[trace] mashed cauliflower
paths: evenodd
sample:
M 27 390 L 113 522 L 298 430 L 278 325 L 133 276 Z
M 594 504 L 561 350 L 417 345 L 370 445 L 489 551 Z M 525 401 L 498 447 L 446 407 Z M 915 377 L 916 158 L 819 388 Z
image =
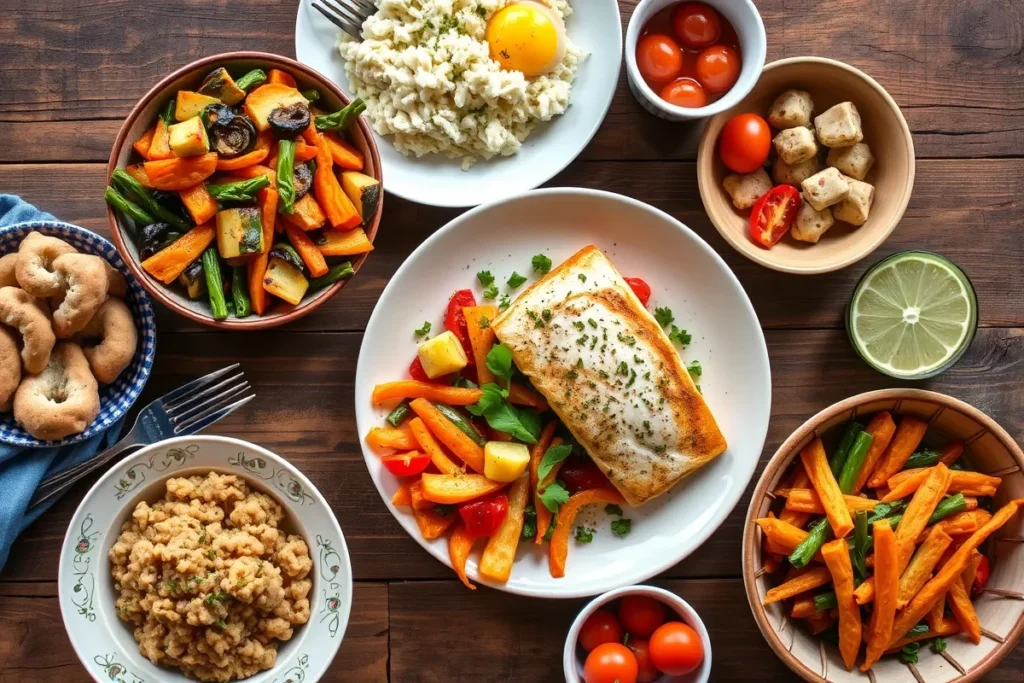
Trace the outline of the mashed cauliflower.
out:
M 547 121 L 567 110 L 572 84 L 584 53 L 568 39 L 565 57 L 553 71 L 530 81 L 519 71 L 504 71 L 489 55 L 489 47 L 484 38 L 488 19 L 512 0 L 378 0 L 378 11 L 363 23 L 360 42 L 343 33 L 338 46 L 352 90 L 367 103 L 366 114 L 379 134 L 392 136 L 396 148 L 405 155 L 443 154 L 450 158 L 461 158 L 464 171 L 478 160 L 515 154 L 538 121 Z M 573 11 L 566 0 L 543 0 L 564 19 Z
M 199 680 L 225 682 L 250 676 L 275 665 L 278 641 L 290 640 L 294 627 L 308 622 L 311 560 L 303 538 L 282 532 L 279 527 L 285 515 L 281 506 L 266 494 L 250 491 L 242 478 L 211 472 L 205 476 L 168 479 L 165 497 L 152 505 L 140 501 L 109 552 L 120 618 L 132 625 L 142 654 L 158 665 L 178 667 L 188 676 Z

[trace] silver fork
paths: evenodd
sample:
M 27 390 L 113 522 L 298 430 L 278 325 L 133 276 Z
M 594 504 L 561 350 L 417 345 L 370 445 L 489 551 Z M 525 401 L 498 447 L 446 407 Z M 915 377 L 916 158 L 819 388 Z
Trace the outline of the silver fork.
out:
M 251 388 L 242 371 L 230 374 L 240 366 L 236 363 L 186 384 L 168 393 L 146 406 L 139 414 L 130 432 L 117 443 L 99 455 L 43 481 L 28 505 L 31 508 L 65 491 L 83 477 L 130 451 L 168 438 L 192 434 L 218 421 L 255 397 L 253 393 L 244 396 Z
M 361 39 L 361 27 L 365 20 L 378 10 L 371 0 L 313 0 L 312 6 L 339 28 L 357 39 Z

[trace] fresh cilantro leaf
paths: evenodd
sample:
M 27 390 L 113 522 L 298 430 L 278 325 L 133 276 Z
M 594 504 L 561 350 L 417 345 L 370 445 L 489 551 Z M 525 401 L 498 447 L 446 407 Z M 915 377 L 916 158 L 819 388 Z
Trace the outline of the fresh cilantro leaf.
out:
M 504 293 L 501 297 L 499 304 L 499 310 L 504 311 L 508 309 L 511 303 L 510 295 Z
M 527 407 L 517 409 L 520 423 L 533 438 L 532 444 L 539 438 L 543 424 L 538 411 L 533 408 Z
M 931 646 L 933 651 L 936 653 L 944 652 L 947 648 L 947 644 L 945 639 L 941 637 L 936 637 L 932 642 Z
M 519 440 L 531 445 L 535 443 L 537 439 L 533 432 L 534 423 L 530 422 L 528 417 L 524 424 L 520 411 L 503 400 L 500 404 L 487 410 L 483 414 L 489 426 L 494 429 L 509 434 Z M 539 428 L 539 418 L 536 423 Z
M 584 544 L 592 542 L 595 530 L 595 529 L 586 527 L 582 525 L 576 527 L 575 534 L 575 539 L 577 543 Z
M 917 664 L 919 660 L 920 643 L 915 642 L 905 645 L 902 649 L 900 655 L 903 662 L 910 664 Z
M 484 271 L 478 271 L 477 276 L 478 282 L 485 288 L 495 283 L 495 278 L 491 272 L 486 270 Z
M 419 337 L 424 337 L 430 333 L 432 325 L 429 321 L 425 321 L 422 326 L 422 327 L 414 331 L 414 334 Z
M 538 496 L 541 502 L 548 510 L 554 514 L 558 512 L 560 506 L 569 500 L 569 494 L 565 488 L 560 484 L 556 482 L 551 484 L 541 491 L 539 491 Z
M 498 288 L 496 284 L 491 284 L 484 288 L 483 293 L 483 298 L 486 300 L 492 300 L 498 297 Z
M 702 367 L 699 361 L 696 360 L 687 365 L 687 370 L 691 377 L 696 378 L 702 376 Z
M 559 444 L 548 448 L 545 452 L 538 467 L 537 475 L 538 481 L 544 481 L 555 465 L 559 464 L 567 458 L 572 452 L 572 446 L 568 444 Z
M 690 344 L 692 340 L 692 336 L 684 329 L 679 328 L 673 324 L 668 335 L 670 341 L 684 347 Z
M 504 380 L 507 383 L 511 381 L 513 370 L 511 350 L 505 344 L 496 344 L 491 348 L 486 357 L 486 364 L 488 369 L 497 377 Z
M 537 532 L 536 520 L 537 514 L 535 507 L 531 504 L 524 509 L 524 522 L 521 534 L 522 539 L 532 539 L 536 536 Z
M 482 391 L 481 397 L 476 404 L 467 406 L 467 410 L 472 414 L 477 417 L 485 415 L 489 411 L 494 409 L 504 402 L 507 393 L 494 383 L 489 383 L 481 387 Z
M 550 258 L 543 254 L 538 254 L 532 257 L 532 264 L 534 272 L 542 274 L 546 274 L 551 270 L 552 262 Z
M 631 530 L 631 519 L 623 518 L 611 521 L 611 529 L 614 535 L 621 537 L 626 536 Z
M 434 506 L 433 510 L 435 514 L 442 517 L 446 517 L 455 509 L 454 505 L 443 504 L 439 504 Z
M 656 320 L 663 328 L 669 326 L 674 320 L 674 316 L 671 310 L 667 307 L 659 307 L 655 309 L 654 316 Z
M 607 504 L 604 510 L 606 514 L 615 516 L 622 517 L 623 512 L 620 506 L 615 504 Z
M 507 284 L 510 288 L 515 289 L 517 288 L 527 281 L 527 278 L 521 275 L 514 271 L 512 275 L 508 278 Z

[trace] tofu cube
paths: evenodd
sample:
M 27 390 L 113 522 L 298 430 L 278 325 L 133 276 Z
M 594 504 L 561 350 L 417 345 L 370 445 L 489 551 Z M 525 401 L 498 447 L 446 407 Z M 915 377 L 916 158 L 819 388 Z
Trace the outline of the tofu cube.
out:
M 528 448 L 525 444 L 495 441 L 490 441 L 485 444 L 484 452 L 485 460 L 485 476 L 492 481 L 503 482 L 512 482 L 519 478 L 525 471 L 530 461 L 530 453 Z
M 820 169 L 820 165 L 817 155 L 797 164 L 790 165 L 778 157 L 773 164 L 772 171 L 772 177 L 776 184 L 788 184 L 798 186 L 807 178 L 817 173 Z
M 185 157 L 199 155 L 208 153 L 210 149 L 208 136 L 200 118 L 196 116 L 183 122 L 171 125 L 168 129 L 168 137 L 169 145 L 173 154 L 178 157 Z
M 874 196 L 874 186 L 856 179 L 848 178 L 849 191 L 847 196 L 833 208 L 834 218 L 856 226 L 862 226 L 868 219 Z
M 773 102 L 769 110 L 768 118 L 771 125 L 778 129 L 785 129 L 797 127 L 804 127 L 810 125 L 814 107 L 813 101 L 810 94 L 806 91 L 790 89 L 783 92 Z
M 418 348 L 418 356 L 426 374 L 431 380 L 460 370 L 468 366 L 468 358 L 460 341 L 450 330 L 420 344 Z
M 814 126 L 820 143 L 828 147 L 847 147 L 862 141 L 863 135 L 860 115 L 855 106 L 852 102 L 843 102 L 832 107 L 814 119 Z
M 815 156 L 819 150 L 814 134 L 808 127 L 797 127 L 784 130 L 777 134 L 773 141 L 778 155 L 785 162 L 792 165 L 805 161 Z
M 811 243 L 817 243 L 822 235 L 834 224 L 834 220 L 831 209 L 827 208 L 819 211 L 813 208 L 806 200 L 802 200 L 797 216 L 790 232 L 792 237 L 798 240 Z
M 805 200 L 815 209 L 819 211 L 838 203 L 846 198 L 850 190 L 848 179 L 836 169 L 832 167 L 828 167 L 806 179 L 801 183 Z
M 846 176 L 863 181 L 876 160 L 868 145 L 862 141 L 850 146 L 830 149 L 826 162 L 828 166 L 835 167 Z
M 750 174 L 731 174 L 724 179 L 723 184 L 725 189 L 731 197 L 733 204 L 737 209 L 744 210 L 751 208 L 757 200 L 772 188 L 772 182 L 765 170 L 761 168 Z

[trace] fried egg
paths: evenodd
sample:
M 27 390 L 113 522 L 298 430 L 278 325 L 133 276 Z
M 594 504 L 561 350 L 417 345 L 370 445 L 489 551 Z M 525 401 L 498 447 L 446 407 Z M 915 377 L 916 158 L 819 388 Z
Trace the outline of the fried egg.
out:
M 500 63 L 502 69 L 508 71 L 520 71 L 529 79 L 551 72 L 564 59 L 566 51 L 566 39 L 564 23 L 548 6 L 533 0 L 520 0 L 501 9 L 490 18 L 486 30 L 485 37 L 489 45 L 490 57 Z

